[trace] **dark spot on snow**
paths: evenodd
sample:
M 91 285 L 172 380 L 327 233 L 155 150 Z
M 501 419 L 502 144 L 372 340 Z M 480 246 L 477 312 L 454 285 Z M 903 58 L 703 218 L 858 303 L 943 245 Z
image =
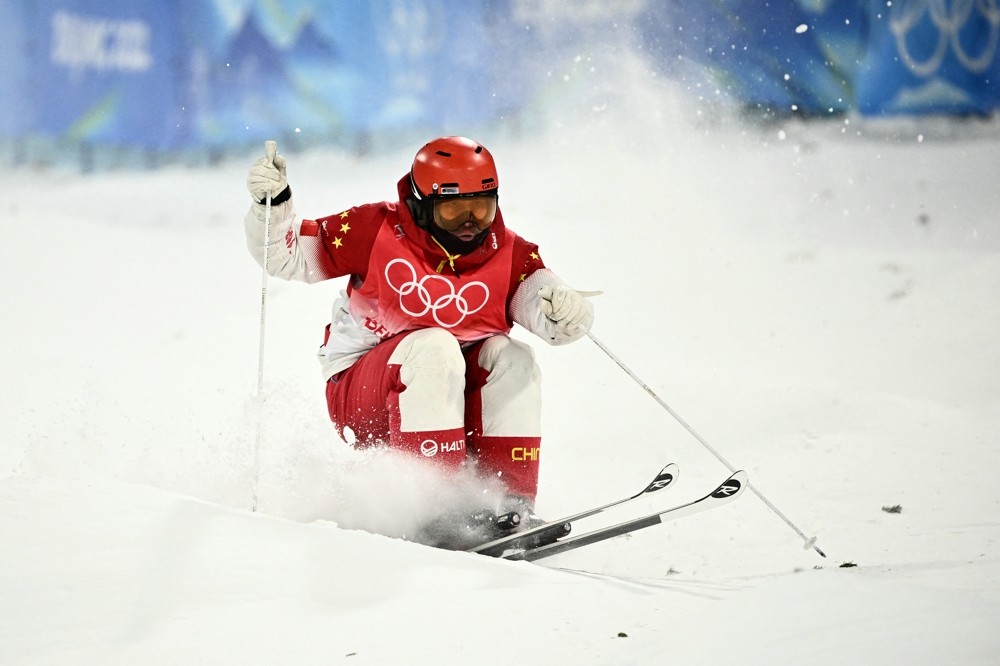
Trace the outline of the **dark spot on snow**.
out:
M 853 568 L 858 566 L 856 563 L 852 562 L 845 562 L 840 565 L 840 568 Z
M 907 280 L 902 287 L 898 288 L 888 295 L 887 300 L 894 301 L 907 297 L 912 291 L 913 284 L 912 280 Z
M 898 503 L 897 505 L 887 506 L 882 506 L 882 511 L 893 514 L 898 514 L 902 512 L 902 507 Z

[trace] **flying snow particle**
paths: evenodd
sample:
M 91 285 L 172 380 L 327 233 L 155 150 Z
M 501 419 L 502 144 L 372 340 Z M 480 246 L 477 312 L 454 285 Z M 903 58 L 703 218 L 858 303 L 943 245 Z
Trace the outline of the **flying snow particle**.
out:
M 795 28 L 795 32 L 798 34 L 802 34 L 808 31 L 809 27 L 805 24 L 800 24 Z

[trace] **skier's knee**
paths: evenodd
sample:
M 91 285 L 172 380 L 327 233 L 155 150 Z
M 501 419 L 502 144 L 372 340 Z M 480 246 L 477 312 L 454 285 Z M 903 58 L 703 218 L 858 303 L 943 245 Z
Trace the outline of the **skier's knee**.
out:
M 393 352 L 389 360 L 389 364 L 398 364 L 401 368 L 401 374 L 406 375 L 421 372 L 430 372 L 463 378 L 465 363 L 458 340 L 447 330 L 439 328 L 428 328 L 409 333 Z
M 534 352 L 530 346 L 526 344 L 503 335 L 498 335 L 490 338 L 484 343 L 479 353 L 478 362 L 481 367 L 492 375 L 510 373 L 519 375 L 532 382 L 540 382 L 540 370 L 535 359 Z

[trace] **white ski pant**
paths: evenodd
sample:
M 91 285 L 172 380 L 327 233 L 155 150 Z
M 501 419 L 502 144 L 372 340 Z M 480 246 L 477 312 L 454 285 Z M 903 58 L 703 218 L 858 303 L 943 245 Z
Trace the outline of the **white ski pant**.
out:
M 480 474 L 499 476 L 512 494 L 521 495 L 533 503 L 537 490 L 540 441 L 540 373 L 530 346 L 500 334 L 463 347 L 445 328 L 427 328 L 400 335 L 380 343 L 347 370 L 334 376 L 327 384 L 327 397 L 330 416 L 342 435 L 355 446 L 387 445 L 454 467 L 473 459 Z

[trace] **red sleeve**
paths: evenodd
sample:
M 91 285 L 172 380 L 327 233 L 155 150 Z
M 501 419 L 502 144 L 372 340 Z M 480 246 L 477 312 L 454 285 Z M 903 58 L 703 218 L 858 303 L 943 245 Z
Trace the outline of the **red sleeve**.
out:
M 314 220 L 303 220 L 300 229 L 300 237 L 316 237 L 320 242 L 321 250 L 316 258 L 320 265 L 316 267 L 324 276 L 329 278 L 350 275 L 354 275 L 364 279 L 368 266 L 369 257 L 378 232 L 386 218 L 394 211 L 390 204 L 384 202 L 356 206 L 339 213 Z

